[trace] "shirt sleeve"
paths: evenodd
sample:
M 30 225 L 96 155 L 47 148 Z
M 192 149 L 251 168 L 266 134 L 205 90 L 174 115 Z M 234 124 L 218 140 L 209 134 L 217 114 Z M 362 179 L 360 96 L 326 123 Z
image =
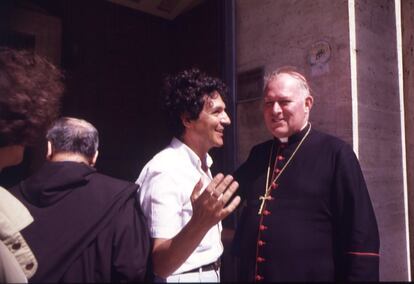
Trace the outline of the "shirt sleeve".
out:
M 154 238 L 164 238 L 169 239 L 173 237 L 181 230 L 183 222 L 183 211 L 187 207 L 185 203 L 190 202 L 190 200 L 184 200 L 183 193 L 184 189 L 183 184 L 179 185 L 175 178 L 167 171 L 148 171 L 146 177 L 142 180 L 140 192 L 140 200 L 143 211 L 147 221 L 151 237 Z
M 3 243 L 4 242 L 0 241 L 0 283 L 27 283 L 27 279 L 23 271 L 14 256 Z
M 341 274 L 345 281 L 379 281 L 379 247 L 380 243 L 378 229 L 375 215 L 364 178 L 358 160 L 351 147 L 344 145 L 337 154 L 334 180 L 336 204 L 335 209 L 335 226 L 339 245 L 337 249 L 339 254 L 338 259 L 342 272 Z

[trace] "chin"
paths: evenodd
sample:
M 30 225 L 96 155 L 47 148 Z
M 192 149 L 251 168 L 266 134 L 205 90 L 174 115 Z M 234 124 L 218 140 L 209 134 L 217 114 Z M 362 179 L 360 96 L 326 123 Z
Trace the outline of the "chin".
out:
M 222 147 L 224 145 L 224 141 L 222 140 L 220 141 L 216 141 L 215 146 L 216 147 Z
M 24 147 L 22 146 L 13 146 L 12 150 L 9 153 L 8 158 L 9 156 L 8 165 L 6 166 L 14 166 L 18 165 L 23 161 L 24 151 Z
M 287 137 L 288 133 L 288 131 L 283 129 L 279 127 L 280 128 L 274 128 L 270 129 L 273 136 L 278 137 Z
M 20 157 L 11 162 L 10 166 L 14 166 L 18 165 L 23 161 L 23 157 Z
M 272 134 L 274 137 L 279 138 L 283 138 L 291 136 L 288 133 L 288 132 L 273 131 Z

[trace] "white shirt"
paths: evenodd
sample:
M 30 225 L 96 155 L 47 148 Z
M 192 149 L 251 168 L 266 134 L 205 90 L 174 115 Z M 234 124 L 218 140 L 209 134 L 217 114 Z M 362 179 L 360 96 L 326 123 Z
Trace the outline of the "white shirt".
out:
M 157 154 L 145 165 L 136 182 L 140 187 L 138 193 L 143 212 L 146 217 L 151 237 L 170 239 L 180 232 L 183 227 L 188 223 L 192 215 L 192 208 L 190 197 L 195 185 L 201 178 L 203 183 L 202 192 L 212 179 L 210 168 L 212 161 L 211 157 L 207 154 L 206 159 L 206 163 L 209 169 L 206 174 L 201 167 L 201 161 L 194 151 L 178 139 L 173 138 L 169 146 Z M 196 249 L 178 269 L 173 274 L 178 274 L 201 266 L 216 261 L 221 255 L 223 251 L 223 246 L 221 242 L 221 233 L 222 229 L 221 222 L 210 229 Z

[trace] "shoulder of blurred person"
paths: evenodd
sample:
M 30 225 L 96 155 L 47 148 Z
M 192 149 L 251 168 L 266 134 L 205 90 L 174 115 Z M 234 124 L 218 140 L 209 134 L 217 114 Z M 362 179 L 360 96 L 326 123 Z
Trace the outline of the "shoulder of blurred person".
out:
M 22 160 L 25 146 L 34 144 L 42 135 L 50 124 L 57 116 L 64 87 L 62 82 L 63 76 L 60 70 L 44 58 L 31 51 L 13 49 L 0 46 L 0 171 L 7 167 L 19 164 Z M 7 282 L 27 282 L 27 279 L 22 279 L 21 274 L 15 266 L 17 262 L 21 267 L 21 271 L 27 278 L 31 277 L 37 268 L 36 259 L 19 231 L 29 225 L 33 219 L 23 205 L 9 194 L 5 189 L 0 188 L 0 232 L 2 243 L 2 257 L 6 254 L 7 260 L 3 258 L 2 266 L 3 271 L 19 277 L 3 279 Z M 6 247 L 10 253 L 4 250 Z M 5 282 L 1 278 L 0 282 Z
M 5 189 L 0 187 L 0 243 L 0 283 L 22 283 L 27 281 L 37 270 L 37 262 L 32 252 L 27 243 L 20 233 L 21 230 L 33 222 L 33 218 L 25 207 L 11 194 Z

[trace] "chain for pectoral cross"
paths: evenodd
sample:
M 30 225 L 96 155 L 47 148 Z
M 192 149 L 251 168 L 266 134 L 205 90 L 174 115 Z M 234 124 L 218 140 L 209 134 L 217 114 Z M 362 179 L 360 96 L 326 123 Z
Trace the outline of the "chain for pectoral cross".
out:
M 270 192 L 271 186 L 270 188 L 268 184 L 269 180 L 269 176 L 271 163 L 271 159 L 273 154 L 274 144 L 274 140 L 271 149 L 271 151 L 269 156 L 269 160 L 267 169 L 266 182 L 266 189 L 264 195 L 259 197 L 259 200 L 261 200 L 261 204 L 258 213 L 258 215 L 261 215 L 263 211 L 266 200 L 270 200 L 272 197 L 270 196 Z M 276 159 L 274 167 L 276 167 L 277 160 Z M 276 155 L 276 156 L 276 158 L 279 153 L 279 149 Z M 276 176 L 275 181 L 277 178 Z M 272 176 L 273 178 L 273 173 Z
M 276 182 L 285 169 L 291 161 L 302 144 L 310 132 L 311 128 L 311 124 L 309 122 L 309 128 L 304 136 L 301 140 L 297 147 L 295 149 L 291 156 L 276 176 L 273 180 L 269 187 L 268 181 L 269 183 L 269 177 L 271 162 L 271 160 L 273 152 L 274 144 L 272 144 L 271 152 L 270 153 L 267 171 L 266 184 L 264 195 L 260 196 L 258 200 L 261 200 L 261 204 L 258 213 L 258 215 L 262 215 L 265 204 L 267 200 L 271 200 L 272 198 L 270 194 L 272 187 Z

